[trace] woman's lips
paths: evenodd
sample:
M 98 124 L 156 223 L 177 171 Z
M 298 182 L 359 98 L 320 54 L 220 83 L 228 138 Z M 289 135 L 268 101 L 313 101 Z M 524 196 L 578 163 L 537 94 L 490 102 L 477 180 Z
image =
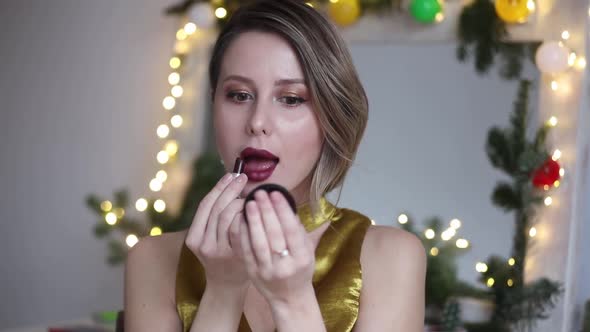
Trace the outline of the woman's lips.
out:
M 244 162 L 244 172 L 247 176 L 249 181 L 259 182 L 268 179 L 272 174 L 275 168 L 278 163 L 278 160 L 265 159 L 261 158 L 246 158 Z

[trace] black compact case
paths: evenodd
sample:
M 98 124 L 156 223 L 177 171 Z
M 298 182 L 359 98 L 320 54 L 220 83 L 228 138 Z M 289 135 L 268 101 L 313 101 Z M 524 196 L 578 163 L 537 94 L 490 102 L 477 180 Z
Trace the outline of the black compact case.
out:
M 255 188 L 247 195 L 245 199 L 243 213 L 245 221 L 248 222 L 245 206 L 250 200 L 255 200 L 254 193 L 259 190 L 265 190 L 269 194 L 272 192 L 277 191 L 281 192 L 288 202 L 292 209 L 294 213 L 298 213 L 297 212 L 295 201 L 293 197 L 286 188 L 285 188 L 277 184 L 268 183 L 270 184 L 263 184 Z

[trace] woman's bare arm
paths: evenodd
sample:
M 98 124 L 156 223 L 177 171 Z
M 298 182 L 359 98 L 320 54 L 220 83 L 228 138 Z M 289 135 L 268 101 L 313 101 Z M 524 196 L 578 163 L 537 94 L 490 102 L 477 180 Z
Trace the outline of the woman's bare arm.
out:
M 237 331 L 243 310 L 245 296 L 247 288 L 241 289 L 217 289 L 214 287 L 207 287 L 200 302 L 199 308 L 190 330 L 190 332 L 233 332 Z
M 355 326 L 354 332 L 370 332 L 374 331 L 393 332 L 401 331 L 408 332 L 422 332 L 424 327 L 425 289 L 426 259 L 425 250 L 418 238 L 407 232 L 392 227 L 382 226 L 373 226 L 369 230 L 364 241 L 361 256 L 361 263 L 363 271 L 363 283 L 360 301 L 359 317 Z
M 125 306 L 125 332 L 131 332 L 150 331 L 177 332 L 181 331 L 181 324 L 174 304 L 176 267 L 182 242 L 182 238 L 177 232 L 156 237 L 144 237 L 129 251 L 125 267 L 125 293 L 124 298 Z

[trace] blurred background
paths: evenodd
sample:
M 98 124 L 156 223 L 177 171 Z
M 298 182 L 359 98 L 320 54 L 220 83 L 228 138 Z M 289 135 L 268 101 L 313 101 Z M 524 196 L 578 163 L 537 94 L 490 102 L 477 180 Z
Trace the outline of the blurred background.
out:
M 48 326 L 123 308 L 123 267 L 125 251 L 142 237 L 182 228 L 200 196 L 221 166 L 209 153 L 212 147 L 205 70 L 210 48 L 215 39 L 215 24 L 223 24 L 222 3 L 183 4 L 173 0 L 71 1 L 0 1 L 0 98 L 1 102 L 0 141 L 0 222 L 2 226 L 0 288 L 0 330 L 25 329 L 29 326 Z M 466 4 L 448 1 L 443 16 L 432 16 L 405 3 L 373 1 L 371 9 L 356 14 L 349 8 L 331 8 L 329 14 L 340 25 L 369 98 L 369 123 L 356 160 L 337 205 L 362 212 L 378 224 L 409 228 L 422 237 L 430 259 L 443 256 L 453 283 L 474 287 L 439 295 L 442 310 L 450 297 L 471 295 L 480 301 L 513 286 L 496 287 L 489 256 L 496 255 L 507 261 L 514 253 L 515 213 L 491 201 L 497 182 L 512 178 L 493 164 L 488 143 L 489 130 L 495 126 L 508 129 L 524 78 L 532 82 L 527 91 L 529 136 L 550 123 L 551 130 L 541 150 L 559 163 L 560 176 L 550 181 L 550 190 L 536 184 L 541 200 L 525 231 L 530 243 L 526 281 L 546 277 L 564 284 L 548 319 L 534 328 L 539 331 L 581 331 L 585 303 L 590 297 L 590 245 L 585 240 L 589 233 L 588 101 L 590 97 L 584 56 L 588 43 L 588 2 L 568 0 L 559 6 L 538 0 L 526 24 L 509 28 L 512 40 L 538 50 L 539 45 L 553 40 L 567 42 L 569 66 L 560 76 L 547 74 L 534 60 L 534 50 L 519 58 L 522 66 L 514 78 L 503 75 L 499 59 L 482 74 L 474 68 L 473 56 L 465 62 L 458 61 L 457 21 Z M 483 320 L 488 306 L 461 301 L 465 315 Z M 448 279 L 432 284 L 435 289 L 447 289 Z M 536 156 L 533 171 L 549 162 Z M 209 174 L 195 181 L 193 169 Z M 187 23 L 206 26 L 195 33 Z M 452 249 L 448 256 L 437 254 L 449 245 Z M 365 7 L 366 2 L 343 1 Z M 333 192 L 329 196 L 334 203 L 339 197 Z M 399 6 L 399 12 L 383 17 Z

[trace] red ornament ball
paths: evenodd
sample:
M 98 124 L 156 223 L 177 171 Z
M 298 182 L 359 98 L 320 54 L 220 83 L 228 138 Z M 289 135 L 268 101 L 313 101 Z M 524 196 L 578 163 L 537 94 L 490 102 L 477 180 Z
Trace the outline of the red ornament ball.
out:
M 560 167 L 559 163 L 551 158 L 548 158 L 539 168 L 533 172 L 532 182 L 534 186 L 538 188 L 542 188 L 546 185 L 553 185 L 555 181 L 559 180 L 560 176 Z

